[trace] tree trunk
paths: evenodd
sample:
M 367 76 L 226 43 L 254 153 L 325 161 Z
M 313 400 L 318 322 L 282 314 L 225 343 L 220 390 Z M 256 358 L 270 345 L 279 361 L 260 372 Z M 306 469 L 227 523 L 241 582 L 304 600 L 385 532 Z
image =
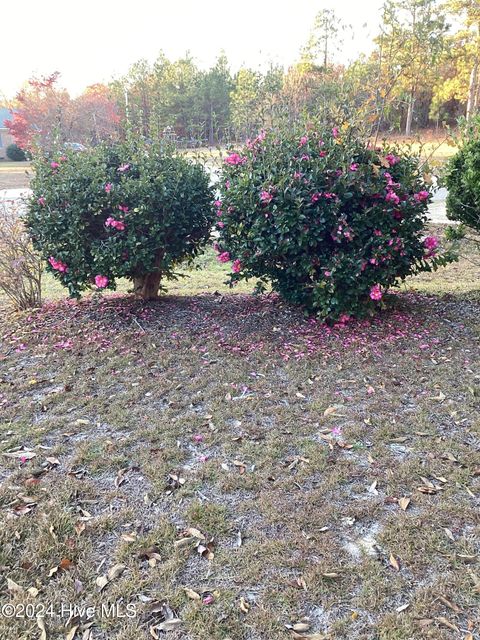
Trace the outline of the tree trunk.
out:
M 153 273 L 145 274 L 141 276 L 136 276 L 133 280 L 135 297 L 144 300 L 154 300 L 158 298 L 158 294 L 161 278 L 161 272 L 155 272 Z
M 478 82 L 478 78 L 479 64 L 478 58 L 475 58 L 470 77 L 468 97 L 467 107 L 466 114 L 467 122 L 471 119 L 474 114 Z
M 138 275 L 133 277 L 134 293 L 136 298 L 144 300 L 153 300 L 157 299 L 162 275 L 160 268 L 163 257 L 163 252 L 161 251 L 157 253 L 155 258 L 154 271 L 150 273 Z
M 413 91 L 409 98 L 408 105 L 407 116 L 406 121 L 405 134 L 408 138 L 411 135 L 413 116 L 415 97 L 414 99 Z
M 213 146 L 214 144 L 214 133 L 213 112 L 213 106 L 211 102 L 210 104 L 210 108 L 209 129 L 209 146 Z

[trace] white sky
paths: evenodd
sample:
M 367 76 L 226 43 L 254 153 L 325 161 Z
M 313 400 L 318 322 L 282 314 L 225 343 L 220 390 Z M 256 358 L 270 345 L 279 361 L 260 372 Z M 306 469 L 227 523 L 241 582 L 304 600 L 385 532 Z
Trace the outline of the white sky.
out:
M 123 74 L 131 64 L 141 58 L 153 61 L 161 49 L 171 60 L 180 57 L 188 50 L 202 68 L 210 67 L 222 48 L 226 52 L 234 71 L 243 65 L 259 68 L 270 60 L 287 66 L 296 59 L 311 30 L 315 15 L 323 8 L 334 8 L 342 19 L 353 26 L 354 37 L 346 35 L 343 59 L 352 59 L 360 53 L 371 49 L 371 40 L 377 31 L 381 0 L 101 0 L 24 0 L 21 4 L 21 15 L 3 21 L 1 42 L 3 63 L 0 69 L 0 95 L 11 97 L 32 74 L 45 75 L 57 70 L 61 72 L 61 83 L 74 95 L 80 93 L 87 85 L 110 80 L 113 76 Z

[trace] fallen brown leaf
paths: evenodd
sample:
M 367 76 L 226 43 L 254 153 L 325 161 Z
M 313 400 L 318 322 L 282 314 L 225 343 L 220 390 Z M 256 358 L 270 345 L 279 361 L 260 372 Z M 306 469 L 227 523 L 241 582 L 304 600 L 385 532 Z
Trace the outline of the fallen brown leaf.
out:
M 389 561 L 390 565 L 397 571 L 400 571 L 400 566 L 398 561 L 393 554 L 390 554 Z
M 437 622 L 438 622 L 442 625 L 458 633 L 460 631 L 458 627 L 446 618 L 442 616 L 441 616 L 436 618 Z
M 37 616 L 36 620 L 38 628 L 40 629 L 41 633 L 39 639 L 40 640 L 47 640 L 47 633 L 44 621 L 42 617 L 41 616 Z

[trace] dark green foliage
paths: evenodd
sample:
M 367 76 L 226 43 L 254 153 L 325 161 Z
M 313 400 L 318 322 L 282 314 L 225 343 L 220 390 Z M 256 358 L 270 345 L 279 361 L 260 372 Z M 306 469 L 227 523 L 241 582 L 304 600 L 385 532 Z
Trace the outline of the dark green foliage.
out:
M 207 173 L 202 167 L 176 155 L 169 148 L 137 142 L 129 144 L 104 145 L 85 152 L 58 154 L 52 158 L 38 157 L 34 160 L 33 194 L 30 200 L 27 221 L 35 245 L 49 262 L 49 267 L 74 296 L 92 285 L 98 276 L 108 279 L 108 287 L 115 288 L 115 278 L 125 277 L 139 282 L 150 273 L 173 278 L 175 267 L 183 261 L 191 262 L 202 250 L 209 237 L 212 223 L 212 194 Z M 97 280 L 97 286 L 104 288 L 105 280 Z
M 13 161 L 26 161 L 26 155 L 24 151 L 19 147 L 15 144 L 10 144 L 6 150 L 6 154 L 9 159 Z
M 480 139 L 476 138 L 465 142 L 461 149 L 449 162 L 446 178 L 446 185 L 449 191 L 447 198 L 447 216 L 452 220 L 458 221 L 480 232 Z
M 233 260 L 232 282 L 245 278 L 255 277 L 260 279 L 259 289 L 269 282 L 285 299 L 325 318 L 337 319 L 343 315 L 363 315 L 374 311 L 385 291 L 411 274 L 434 269 L 448 260 L 448 256 L 437 256 L 437 238 L 424 238 L 427 207 L 430 195 L 422 176 L 417 159 L 387 150 L 373 150 L 356 137 L 350 128 L 282 134 L 274 131 L 259 137 L 240 152 L 226 159 L 221 180 L 221 200 L 218 204 L 220 237 L 217 248 L 220 261 Z

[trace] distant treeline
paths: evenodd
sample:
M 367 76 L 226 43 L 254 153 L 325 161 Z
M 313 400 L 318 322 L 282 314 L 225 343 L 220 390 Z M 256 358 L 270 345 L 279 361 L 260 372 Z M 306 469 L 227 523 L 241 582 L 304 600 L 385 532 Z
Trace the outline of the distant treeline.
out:
M 202 71 L 190 55 L 172 62 L 162 53 L 153 64 L 143 60 L 133 64 L 128 73 L 107 85 L 93 85 L 75 100 L 58 87 L 58 73 L 46 78 L 30 80 L 26 88 L 17 94 L 10 126 L 20 147 L 28 148 L 36 138 L 47 146 L 54 137 L 91 145 L 105 138 L 124 136 L 128 129 L 147 138 L 169 137 L 188 146 L 222 144 L 251 137 L 261 128 L 280 120 L 288 122 L 328 112 L 332 117 L 354 119 L 369 132 L 401 131 L 409 135 L 417 128 L 453 124 L 460 117 L 470 118 L 480 107 L 480 3 L 476 0 L 388 0 L 383 7 L 381 25 L 370 56 L 362 55 L 348 66 L 339 63 L 342 42 L 351 28 L 341 22 L 333 10 L 323 10 L 318 14 L 307 42 L 299 53 L 298 60 L 287 69 L 273 64 L 263 73 L 245 67 L 232 74 L 227 56 L 222 53 L 212 68 Z

